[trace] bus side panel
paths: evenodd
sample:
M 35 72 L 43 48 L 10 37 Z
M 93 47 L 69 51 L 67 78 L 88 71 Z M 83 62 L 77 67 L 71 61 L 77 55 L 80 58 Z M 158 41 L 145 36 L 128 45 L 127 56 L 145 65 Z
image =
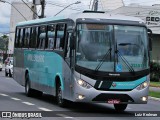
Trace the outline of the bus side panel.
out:
M 35 89 L 45 92 L 49 94 L 55 95 L 55 78 L 57 74 L 62 75 L 62 57 L 57 54 L 53 52 L 41 51 L 31 51 L 27 50 L 29 51 L 25 51 L 25 68 L 27 68 L 29 69 L 29 73 L 31 82 L 31 86 L 34 90 Z
M 18 82 L 20 85 L 24 86 L 25 84 L 25 75 L 24 64 L 23 60 L 24 62 L 24 50 L 20 48 L 19 49 L 15 49 L 14 52 L 14 61 L 13 59 L 14 64 L 12 65 L 14 65 L 13 70 L 13 76 L 14 80 Z
M 71 61 L 66 61 L 68 62 L 64 61 L 63 64 L 63 72 L 64 84 L 65 88 L 64 86 L 64 93 L 63 91 L 64 98 L 68 100 L 72 100 L 73 94 L 72 95 L 73 85 L 73 81 L 72 77 L 73 75 L 71 71 L 71 69 L 68 63 Z

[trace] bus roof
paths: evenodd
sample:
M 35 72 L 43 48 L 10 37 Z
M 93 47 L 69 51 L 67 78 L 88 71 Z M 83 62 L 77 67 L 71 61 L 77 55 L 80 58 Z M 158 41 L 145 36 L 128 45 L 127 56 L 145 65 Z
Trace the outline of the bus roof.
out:
M 80 18 L 85 19 L 85 18 L 96 19 L 101 19 L 116 20 L 120 20 L 131 21 L 144 23 L 144 21 L 139 18 L 135 17 L 121 15 L 117 15 L 109 13 L 97 12 L 93 12 L 93 11 L 91 12 L 85 12 L 75 13 L 68 16 L 67 16 L 51 17 L 47 18 L 32 20 L 18 23 L 17 26 L 30 25 L 35 24 L 48 22 L 62 20 L 70 19 L 74 21 L 75 21 Z
M 82 14 L 82 12 L 78 14 L 76 13 L 70 15 L 69 18 L 74 19 L 72 20 L 76 21 L 76 19 L 80 18 L 84 18 L 99 19 L 104 19 L 119 20 L 133 21 L 140 22 L 145 22 L 141 19 L 136 17 L 126 16 L 118 14 L 105 13 L 101 12 L 103 13 L 99 12 L 94 12 L 96 13 L 92 12 L 83 12 Z
M 21 22 L 18 23 L 17 26 L 30 25 L 40 23 L 49 22 L 59 20 L 65 19 L 65 17 L 61 16 L 57 17 L 51 17 L 40 19 L 31 20 L 27 21 Z

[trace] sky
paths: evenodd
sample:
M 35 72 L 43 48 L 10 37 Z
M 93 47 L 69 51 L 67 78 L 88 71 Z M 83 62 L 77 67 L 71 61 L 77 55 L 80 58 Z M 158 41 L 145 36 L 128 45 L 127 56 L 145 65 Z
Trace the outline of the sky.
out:
M 46 2 L 45 13 L 46 17 L 52 16 L 57 13 L 57 12 L 61 10 L 66 6 L 77 1 L 77 0 L 50 0 L 46 0 Z M 11 6 L 12 5 L 8 5 L 10 4 L 0 2 L 0 33 L 4 32 L 4 33 L 9 31 L 10 16 Z M 81 1 L 81 3 L 76 5 L 75 4 L 70 7 L 72 9 L 67 9 L 62 12 L 61 14 L 66 14 L 68 13 L 82 11 L 86 9 L 89 9 L 90 5 L 90 2 L 94 1 L 92 0 L 78 0 L 79 1 Z M 142 5 L 148 5 L 150 6 L 154 4 L 160 4 L 160 0 L 123 0 L 125 5 L 127 6 L 128 5 L 134 3 Z M 20 0 L 4 0 L 8 2 L 17 1 L 22 1 Z M 31 0 L 23 0 L 26 1 L 33 1 Z

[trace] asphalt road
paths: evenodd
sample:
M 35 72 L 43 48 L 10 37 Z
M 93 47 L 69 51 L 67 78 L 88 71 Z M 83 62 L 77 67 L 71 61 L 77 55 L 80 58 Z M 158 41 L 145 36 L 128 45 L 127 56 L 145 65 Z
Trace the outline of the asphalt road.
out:
M 42 116 L 41 120 L 50 120 L 54 118 L 54 120 L 70 119 L 77 120 L 107 120 L 105 119 L 112 120 L 126 120 L 130 119 L 143 120 L 159 120 L 160 118 L 160 117 L 134 117 L 137 115 L 137 116 L 141 113 L 157 113 L 160 109 L 160 101 L 149 99 L 148 104 L 146 104 L 140 105 L 142 104 L 134 105 L 128 105 L 128 106 L 125 112 L 121 113 L 116 112 L 114 109 L 113 105 L 99 103 L 95 104 L 83 103 L 73 103 L 69 102 L 68 104 L 71 104 L 66 108 L 62 108 L 57 105 L 54 97 L 50 95 L 45 94 L 41 97 L 27 97 L 24 92 L 24 87 L 21 86 L 17 83 L 11 78 L 7 77 L 4 76 L 4 71 L 0 72 L 0 112 L 11 111 L 19 112 L 23 113 L 28 112 L 37 112 L 41 114 L 42 114 Z M 0 120 L 2 119 L 6 120 L 9 118 L 0 118 Z M 19 118 L 13 118 L 13 119 L 19 120 Z

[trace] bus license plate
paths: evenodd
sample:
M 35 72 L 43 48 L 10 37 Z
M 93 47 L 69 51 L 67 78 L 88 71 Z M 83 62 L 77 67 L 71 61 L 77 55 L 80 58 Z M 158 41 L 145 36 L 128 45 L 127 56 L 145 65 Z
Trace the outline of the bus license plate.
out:
M 109 104 L 119 104 L 120 102 L 120 100 L 116 99 L 111 99 L 107 101 Z

